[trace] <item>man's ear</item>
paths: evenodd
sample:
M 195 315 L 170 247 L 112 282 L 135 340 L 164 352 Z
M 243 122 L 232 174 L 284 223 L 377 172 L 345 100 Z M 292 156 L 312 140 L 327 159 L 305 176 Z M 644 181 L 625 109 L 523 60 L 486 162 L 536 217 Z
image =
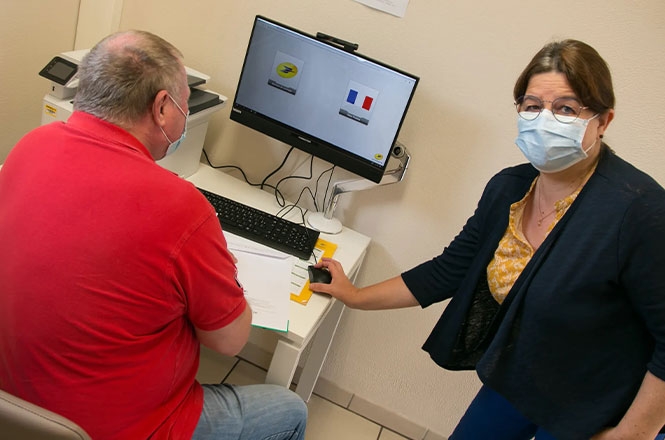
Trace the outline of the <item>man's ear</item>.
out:
M 156 95 L 153 101 L 152 106 L 152 117 L 154 121 L 159 127 L 163 127 L 165 124 L 165 118 L 164 109 L 166 105 L 166 101 L 168 100 L 168 92 L 165 90 L 160 90 Z

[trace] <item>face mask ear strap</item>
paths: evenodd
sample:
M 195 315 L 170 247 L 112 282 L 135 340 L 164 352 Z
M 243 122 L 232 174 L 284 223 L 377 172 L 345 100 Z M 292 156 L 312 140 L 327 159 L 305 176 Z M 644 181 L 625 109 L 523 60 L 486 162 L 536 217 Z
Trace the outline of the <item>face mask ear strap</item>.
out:
M 583 150 L 584 154 L 587 155 L 588 155 L 588 152 L 596 145 L 597 141 L 596 139 L 589 147 Z
M 601 113 L 597 113 L 588 119 L 584 119 L 580 117 L 576 118 L 574 122 L 579 122 L 586 127 L 587 126 L 588 126 L 591 121 L 599 117 Z
M 168 141 L 170 145 L 172 142 L 168 137 L 162 127 L 159 127 L 167 141 Z

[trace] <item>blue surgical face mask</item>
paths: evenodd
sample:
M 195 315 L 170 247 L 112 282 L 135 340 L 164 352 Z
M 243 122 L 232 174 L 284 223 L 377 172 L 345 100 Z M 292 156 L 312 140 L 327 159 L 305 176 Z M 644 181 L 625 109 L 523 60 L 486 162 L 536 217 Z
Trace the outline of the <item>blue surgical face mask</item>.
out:
M 176 140 L 172 142 L 168 137 L 161 126 L 160 129 L 165 137 L 169 143 L 169 146 L 166 152 L 165 157 L 175 152 L 182 142 L 186 137 L 187 125 L 188 120 L 189 112 L 185 113 L 182 109 L 172 97 L 168 95 L 173 102 L 185 118 L 185 125 L 182 133 L 180 137 Z
M 589 121 L 597 117 L 596 115 L 587 120 L 570 116 L 570 123 L 562 123 L 556 120 L 550 110 L 544 109 L 536 119 L 528 120 L 518 116 L 518 136 L 515 142 L 529 162 L 539 171 L 552 173 L 564 170 L 588 157 L 587 152 L 594 146 L 595 142 L 585 150 L 582 143 Z M 559 120 L 564 116 L 558 116 Z

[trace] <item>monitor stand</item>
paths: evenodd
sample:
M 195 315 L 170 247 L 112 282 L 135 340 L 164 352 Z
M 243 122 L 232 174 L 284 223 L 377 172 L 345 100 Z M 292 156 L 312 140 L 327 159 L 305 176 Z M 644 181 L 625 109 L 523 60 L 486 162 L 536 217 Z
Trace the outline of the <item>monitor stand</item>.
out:
M 384 174 L 381 181 L 378 184 L 365 179 L 354 179 L 337 182 L 333 185 L 332 195 L 323 212 L 310 213 L 307 217 L 308 226 L 321 232 L 331 234 L 336 234 L 342 231 L 342 225 L 340 221 L 333 216 L 339 197 L 343 193 L 364 190 L 376 187 L 400 182 L 404 177 L 410 161 L 410 156 L 406 148 L 401 143 L 396 143 L 392 151 L 389 160 L 389 165 L 396 162 L 395 167 L 389 167 Z

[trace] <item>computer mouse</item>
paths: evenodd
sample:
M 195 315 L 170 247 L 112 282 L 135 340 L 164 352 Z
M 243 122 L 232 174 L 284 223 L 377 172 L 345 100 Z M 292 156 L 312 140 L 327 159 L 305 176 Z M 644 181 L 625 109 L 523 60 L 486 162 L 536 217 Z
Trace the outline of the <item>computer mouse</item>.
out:
M 311 264 L 308 268 L 309 277 L 310 283 L 321 283 L 328 284 L 332 281 L 332 277 L 330 273 L 327 269 L 323 268 L 317 268 L 312 265 Z

